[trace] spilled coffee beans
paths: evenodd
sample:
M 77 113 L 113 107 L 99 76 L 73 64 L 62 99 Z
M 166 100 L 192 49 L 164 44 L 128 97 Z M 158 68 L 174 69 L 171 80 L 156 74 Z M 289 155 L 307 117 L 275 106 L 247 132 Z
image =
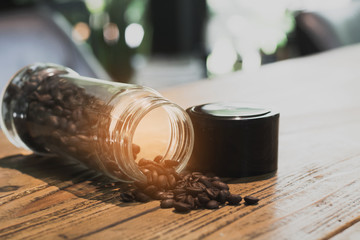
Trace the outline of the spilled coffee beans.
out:
M 228 185 L 225 183 L 217 176 L 205 175 L 199 172 L 186 172 L 178 174 L 175 169 L 179 162 L 168 160 L 162 160 L 162 156 L 157 156 L 153 161 L 144 159 L 138 160 L 138 166 L 147 178 L 147 182 L 137 182 L 133 183 L 134 189 L 119 194 L 123 202 L 130 202 L 134 201 L 143 202 L 147 202 L 151 200 L 160 200 L 160 208 L 174 208 L 176 212 L 186 213 L 196 209 L 217 209 L 222 205 L 239 205 L 242 200 L 240 195 L 230 193 Z M 248 205 L 257 203 L 259 199 L 249 196 L 244 198 Z

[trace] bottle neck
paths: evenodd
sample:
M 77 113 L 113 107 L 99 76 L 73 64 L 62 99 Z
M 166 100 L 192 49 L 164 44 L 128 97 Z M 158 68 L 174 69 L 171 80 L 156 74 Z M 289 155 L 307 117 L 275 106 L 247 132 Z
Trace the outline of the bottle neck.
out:
M 111 120 L 107 131 L 108 135 L 108 140 L 112 145 L 112 150 L 113 156 L 122 174 L 133 181 L 143 181 L 147 178 L 140 170 L 137 164 L 139 157 L 136 158 L 136 154 L 133 148 L 134 144 L 140 145 L 140 151 L 145 154 L 148 151 L 156 151 L 156 139 L 159 139 L 164 132 L 164 128 L 168 128 L 168 136 L 165 140 L 165 147 L 156 155 L 163 155 L 162 160 L 170 159 L 179 162 L 176 170 L 179 172 L 184 169 L 190 157 L 193 146 L 194 133 L 190 118 L 184 110 L 177 105 L 167 100 L 151 89 L 142 88 L 133 89 L 121 94 L 113 99 L 114 107 L 111 113 Z M 139 144 L 139 142 L 146 142 L 153 146 L 146 146 L 146 144 Z M 160 119 L 159 114 L 165 116 Z

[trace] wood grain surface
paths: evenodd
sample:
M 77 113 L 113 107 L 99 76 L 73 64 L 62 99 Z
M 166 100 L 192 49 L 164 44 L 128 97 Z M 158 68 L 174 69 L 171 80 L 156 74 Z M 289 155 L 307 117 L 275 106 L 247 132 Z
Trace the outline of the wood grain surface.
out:
M 254 195 L 261 199 L 258 205 L 225 206 L 217 210 L 195 210 L 188 214 L 178 214 L 168 209 L 160 209 L 158 200 L 144 204 L 136 203 L 122 203 L 119 199 L 119 189 L 124 186 L 105 187 L 109 180 L 77 163 L 54 157 L 41 157 L 13 148 L 1 133 L 0 138 L 0 213 L 0 239 L 337 239 L 360 239 L 360 86 L 360 44 L 310 57 L 263 66 L 259 71 L 232 74 L 218 79 L 206 80 L 161 91 L 164 95 L 184 108 L 201 103 L 219 101 L 239 101 L 261 103 L 280 111 L 279 169 L 274 177 L 266 176 L 243 179 L 228 179 L 230 190 L 243 196 Z

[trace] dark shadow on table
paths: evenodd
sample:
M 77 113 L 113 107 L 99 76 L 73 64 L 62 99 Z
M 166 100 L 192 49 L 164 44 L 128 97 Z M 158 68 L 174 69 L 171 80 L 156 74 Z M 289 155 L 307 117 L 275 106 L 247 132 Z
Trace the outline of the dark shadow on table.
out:
M 50 186 L 55 186 L 61 191 L 66 191 L 73 194 L 78 197 L 90 200 L 98 200 L 120 206 L 125 206 L 132 203 L 124 203 L 120 201 L 120 193 L 127 190 L 129 188 L 129 184 L 123 183 L 117 183 L 107 177 L 87 168 L 87 167 L 80 163 L 52 156 L 42 156 L 33 154 L 31 155 L 16 155 L 10 156 L 0 159 L 0 167 L 10 169 L 14 169 L 47 183 Z M 0 192 L 6 192 L 10 193 L 19 189 L 20 186 L 0 186 Z

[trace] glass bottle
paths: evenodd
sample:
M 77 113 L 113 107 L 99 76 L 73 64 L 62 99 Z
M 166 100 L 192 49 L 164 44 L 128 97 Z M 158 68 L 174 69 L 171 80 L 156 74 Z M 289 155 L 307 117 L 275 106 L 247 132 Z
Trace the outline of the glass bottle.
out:
M 43 63 L 37 63 L 23 68 L 14 75 L 1 95 L 1 127 L 6 136 L 15 146 L 30 150 L 39 154 L 52 154 L 80 161 L 89 167 L 97 170 L 118 181 L 144 181 L 146 178 L 139 168 L 137 163 L 141 157 L 153 158 L 157 155 L 162 155 L 161 161 L 170 159 L 178 162 L 177 171 L 181 171 L 186 165 L 192 152 L 194 137 L 193 129 L 190 118 L 183 109 L 163 97 L 157 92 L 149 88 L 137 85 L 106 81 L 81 76 L 71 69 L 59 65 Z

